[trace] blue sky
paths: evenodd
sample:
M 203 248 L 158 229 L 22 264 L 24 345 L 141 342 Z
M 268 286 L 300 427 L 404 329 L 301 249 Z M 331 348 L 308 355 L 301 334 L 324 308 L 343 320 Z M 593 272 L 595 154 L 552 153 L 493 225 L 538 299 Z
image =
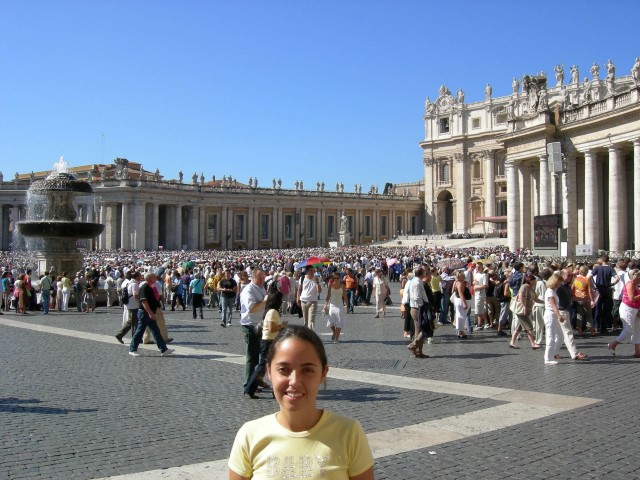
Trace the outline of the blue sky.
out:
M 578 64 L 583 78 L 594 60 L 602 66 L 611 57 L 619 75 L 627 75 L 640 51 L 637 32 L 640 3 L 633 1 L 598 2 L 592 1 L 535 2 L 489 1 L 436 2 L 407 0 L 239 1 L 3 0 L 0 18 L 0 169 L 8 179 L 18 172 L 48 170 L 62 154 L 71 166 L 112 161 L 116 157 L 125 157 L 169 178 L 203 172 L 206 178 L 230 175 L 245 183 L 251 175 L 258 178 L 261 186 L 270 186 L 272 177 L 282 178 L 284 187 L 291 187 L 298 178 L 310 189 L 320 179 L 330 191 L 341 181 L 350 192 L 354 183 L 383 187 L 385 182 L 417 181 L 422 175 L 421 141 L 425 96 L 435 99 L 439 85 L 464 89 L 467 102 L 482 100 L 485 83 L 492 83 L 494 96 L 509 95 L 512 77 L 544 70 L 551 76 L 555 64 L 573 65 Z

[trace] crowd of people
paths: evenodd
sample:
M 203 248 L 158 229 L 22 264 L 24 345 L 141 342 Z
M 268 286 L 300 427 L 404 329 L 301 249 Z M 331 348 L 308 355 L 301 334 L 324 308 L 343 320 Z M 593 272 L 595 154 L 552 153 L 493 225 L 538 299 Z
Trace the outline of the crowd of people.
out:
M 317 390 L 327 376 L 328 367 L 324 345 L 315 332 L 317 312 L 324 311 L 332 342 L 338 344 L 349 318 L 362 305 L 374 305 L 373 319 L 386 316 L 392 288 L 398 288 L 403 328 L 409 353 L 419 359 L 429 358 L 424 346 L 433 343 L 437 327 L 449 324 L 460 342 L 481 331 L 505 337 L 505 347 L 518 351 L 518 341 L 525 335 L 532 350 L 544 349 L 544 365 L 558 365 L 563 341 L 572 360 L 583 361 L 590 358 L 576 347 L 576 337 L 616 335 L 605 347 L 614 357 L 621 342 L 634 344 L 634 358 L 640 358 L 640 260 L 618 258 L 612 266 L 605 254 L 595 262 L 554 262 L 533 257 L 529 251 L 509 252 L 505 247 L 448 249 L 424 247 L 354 247 L 338 249 L 308 249 L 208 252 L 87 252 L 83 269 L 75 273 L 34 270 L 28 258 L 16 253 L 2 253 L 2 310 L 24 315 L 68 310 L 71 301 L 80 312 L 92 313 L 98 302 L 123 309 L 122 327 L 114 336 L 121 344 L 130 331 L 129 355 L 137 357 L 140 343 L 155 343 L 163 357 L 174 353 L 163 311 L 190 310 L 194 320 L 212 312 L 225 329 L 237 314 L 245 343 L 244 394 L 256 399 L 267 389 L 279 404 L 279 413 L 246 423 L 236 437 L 229 462 L 230 478 L 249 478 L 258 471 L 277 472 L 280 465 L 264 463 L 264 451 L 257 447 L 266 434 L 274 448 L 267 453 L 275 459 L 291 453 L 280 440 L 302 432 L 315 446 L 327 435 L 349 438 L 356 450 L 339 443 L 319 452 L 328 460 L 311 466 L 323 475 L 327 467 L 348 473 L 348 478 L 373 478 L 373 460 L 362 427 L 355 421 L 316 407 Z M 304 325 L 288 324 L 291 316 L 302 318 Z
M 316 317 L 321 310 L 326 314 L 332 334 L 331 341 L 338 343 L 349 317 L 359 305 L 375 305 L 375 318 L 387 316 L 386 306 L 391 300 L 391 284 L 399 283 L 400 308 L 410 352 L 420 358 L 429 357 L 423 351 L 423 341 L 432 342 L 435 327 L 452 323 L 458 339 L 464 340 L 479 330 L 489 330 L 509 338 L 509 348 L 518 349 L 518 340 L 525 335 L 532 349 L 545 348 L 545 361 L 550 364 L 557 360 L 558 337 L 562 336 L 572 359 L 583 360 L 588 357 L 575 348 L 575 337 L 603 335 L 620 331 L 620 335 L 607 345 L 613 355 L 619 343 L 631 340 L 635 346 L 635 356 L 640 357 L 640 343 L 636 334 L 640 299 L 632 289 L 637 283 L 634 274 L 640 263 L 631 259 L 618 259 L 613 267 L 605 255 L 595 263 L 556 263 L 536 258 L 529 251 L 510 252 L 503 246 L 450 249 L 443 247 L 353 247 L 336 249 L 305 249 L 230 251 L 164 251 L 150 252 L 92 251 L 86 253 L 84 268 L 77 272 L 34 271 L 30 256 L 19 252 L 2 252 L 2 310 L 25 315 L 36 312 L 67 311 L 71 301 L 80 312 L 94 312 L 98 300 L 108 306 L 123 305 L 123 327 L 115 336 L 120 342 L 128 331 L 136 332 L 139 317 L 148 314 L 142 304 L 139 289 L 147 283 L 142 278 L 151 273 L 155 276 L 152 285 L 158 309 L 157 330 L 162 352 L 168 350 L 165 344 L 172 341 L 164 321 L 163 311 L 189 308 L 194 318 L 204 318 L 205 311 L 217 311 L 222 328 L 230 325 L 237 313 L 252 356 L 245 373 L 245 387 L 258 363 L 264 312 L 257 314 L 252 303 L 243 306 L 243 293 L 262 305 L 266 300 L 269 287 L 276 288 L 280 295 L 278 312 L 303 317 L 305 327 L 315 329 Z M 323 259 L 315 264 L 306 265 L 309 258 Z M 153 343 L 148 331 L 142 342 Z

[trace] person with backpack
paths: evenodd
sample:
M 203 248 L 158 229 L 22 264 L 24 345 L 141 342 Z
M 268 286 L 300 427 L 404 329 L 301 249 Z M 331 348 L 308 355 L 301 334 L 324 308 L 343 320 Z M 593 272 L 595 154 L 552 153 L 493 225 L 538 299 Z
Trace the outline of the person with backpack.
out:
M 506 336 L 507 334 L 504 330 L 509 330 L 512 318 L 512 313 L 510 309 L 510 303 L 511 297 L 508 279 L 511 273 L 510 269 L 504 269 L 499 279 L 499 281 L 495 288 L 495 296 L 500 305 L 500 309 L 497 334 L 499 336 Z
M 603 335 L 607 333 L 607 328 L 611 328 L 613 304 L 613 298 L 612 287 L 616 285 L 620 280 L 614 269 L 609 264 L 609 259 L 608 255 L 602 255 L 598 260 L 598 265 L 594 267 L 591 275 L 594 279 L 595 285 L 598 292 L 598 299 L 595 306 L 594 323 L 594 327 L 596 331 Z
M 115 336 L 119 343 L 124 343 L 123 338 L 129 331 L 135 332 L 137 327 L 138 317 L 137 313 L 140 307 L 139 294 L 139 284 L 142 278 L 141 272 L 137 271 L 131 274 L 130 280 L 123 282 L 122 287 L 123 292 L 121 300 L 127 315 L 127 319 L 122 328 Z M 127 278 L 129 278 L 130 272 L 127 272 Z

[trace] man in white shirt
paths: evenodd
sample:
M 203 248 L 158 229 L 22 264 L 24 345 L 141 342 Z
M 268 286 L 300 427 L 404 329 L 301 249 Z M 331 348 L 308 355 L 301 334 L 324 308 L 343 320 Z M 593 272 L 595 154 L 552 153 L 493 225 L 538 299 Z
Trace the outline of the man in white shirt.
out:
M 123 340 L 124 335 L 130 331 L 135 332 L 138 320 L 137 315 L 139 307 L 140 309 L 139 292 L 139 284 L 142 279 L 142 274 L 138 270 L 132 274 L 131 280 L 124 282 L 122 288 L 127 290 L 129 294 L 128 302 L 124 306 L 125 310 L 127 313 L 127 319 L 122 328 L 114 337 L 121 343 L 124 343 Z
M 407 347 L 413 354 L 417 358 L 428 358 L 428 355 L 423 354 L 424 334 L 421 328 L 420 321 L 420 307 L 429 302 L 423 283 L 423 279 L 425 275 L 425 271 L 423 267 L 417 267 L 414 272 L 414 278 L 410 280 L 408 284 L 409 292 L 409 298 L 411 317 L 414 324 L 414 339 Z
M 315 267 L 309 264 L 306 268 L 306 273 L 303 278 L 302 276 L 301 285 L 297 293 L 297 300 L 298 306 L 302 309 L 304 320 L 304 325 L 312 330 L 314 329 L 318 298 L 322 290 L 318 277 L 315 276 Z
M 474 299 L 474 311 L 476 315 L 476 322 L 478 329 L 484 328 L 485 330 L 492 328 L 487 318 L 486 293 L 488 286 L 488 281 L 486 273 L 484 273 L 484 267 L 482 262 L 478 261 L 476 264 L 476 269 L 473 273 Z
M 244 336 L 246 347 L 246 357 L 243 387 L 246 387 L 249 380 L 254 370 L 258 363 L 259 357 L 261 335 L 260 326 L 262 321 L 266 303 L 267 294 L 263 286 L 265 281 L 265 272 L 258 268 L 254 268 L 252 274 L 251 283 L 243 289 L 240 295 L 241 317 L 240 323 Z

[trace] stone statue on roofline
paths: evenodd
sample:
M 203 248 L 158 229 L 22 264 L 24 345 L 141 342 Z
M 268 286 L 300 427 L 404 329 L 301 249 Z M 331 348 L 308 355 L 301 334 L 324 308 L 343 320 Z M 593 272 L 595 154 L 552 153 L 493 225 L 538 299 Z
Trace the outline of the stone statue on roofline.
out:
M 517 94 L 519 90 L 520 84 L 517 78 L 515 76 L 512 81 L 512 92 L 513 94 Z
M 571 74 L 571 84 L 576 85 L 579 83 L 579 67 L 576 65 L 572 65 L 570 70 Z
M 590 69 L 590 72 L 592 75 L 593 80 L 599 80 L 599 73 L 600 69 L 596 62 L 594 62 Z
M 562 86 L 564 78 L 564 69 L 563 65 L 557 64 L 554 68 L 556 82 L 556 86 Z
M 490 84 L 488 82 L 484 90 L 485 95 L 485 99 L 488 100 L 492 97 L 492 88 Z
M 636 57 L 635 62 L 631 70 L 631 75 L 633 79 L 636 86 L 640 86 L 640 57 Z

